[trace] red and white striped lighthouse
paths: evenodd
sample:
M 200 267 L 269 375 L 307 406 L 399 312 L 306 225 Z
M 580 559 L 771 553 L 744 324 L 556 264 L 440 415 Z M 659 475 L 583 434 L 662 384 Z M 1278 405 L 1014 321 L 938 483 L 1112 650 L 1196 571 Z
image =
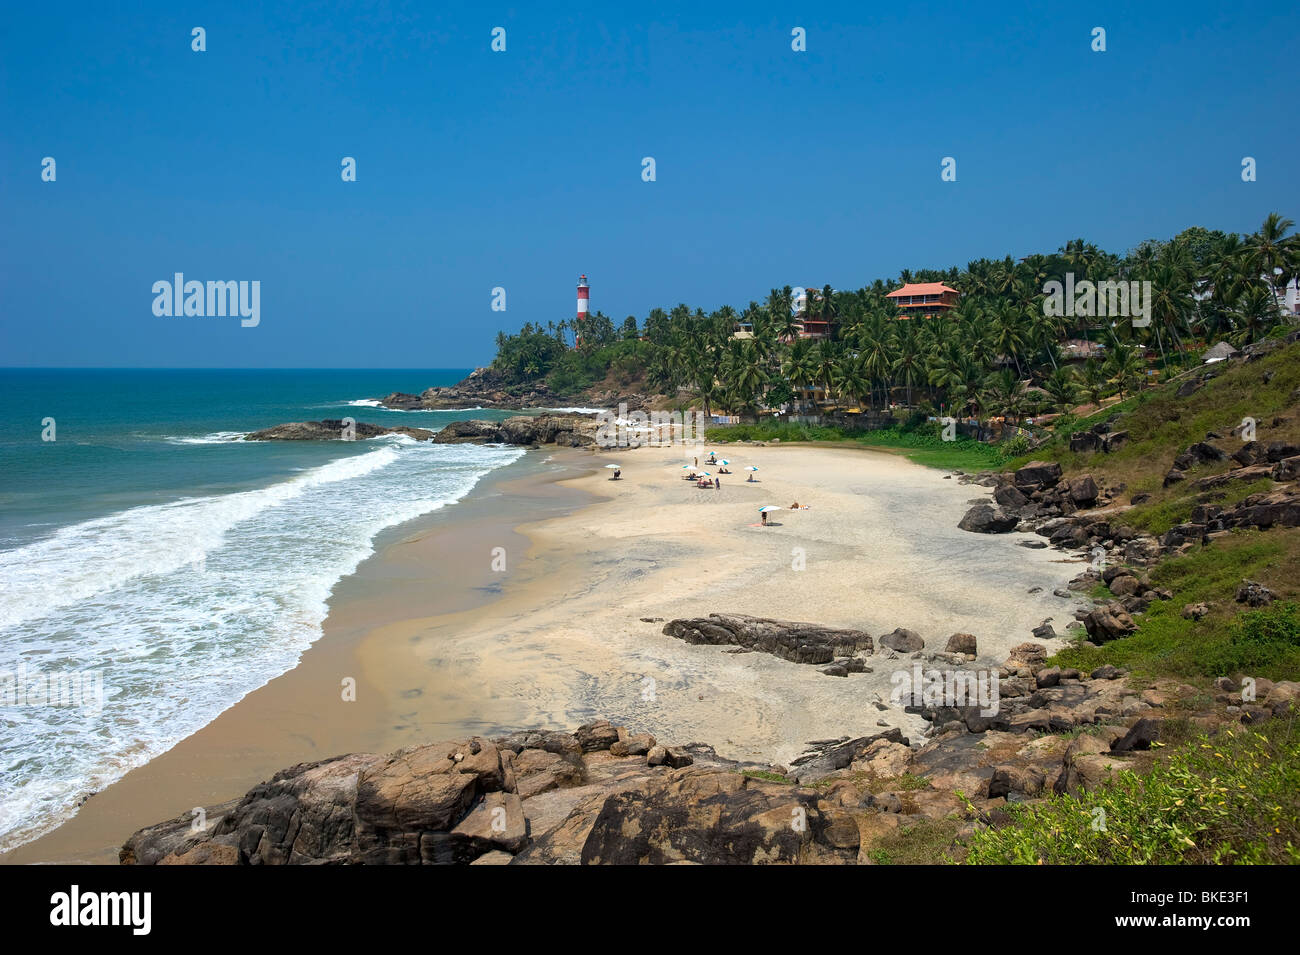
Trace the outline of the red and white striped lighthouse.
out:
M 588 317 L 589 307 L 589 287 L 586 275 L 581 275 L 578 281 L 577 288 L 577 321 L 580 323 Z

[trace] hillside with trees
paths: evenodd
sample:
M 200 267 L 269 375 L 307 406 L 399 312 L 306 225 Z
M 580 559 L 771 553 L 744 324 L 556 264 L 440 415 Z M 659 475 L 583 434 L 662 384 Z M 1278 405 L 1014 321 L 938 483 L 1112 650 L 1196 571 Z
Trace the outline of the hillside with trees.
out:
M 1081 239 L 1072 239 L 1052 253 L 971 261 L 963 268 L 905 270 L 894 280 L 877 279 L 857 290 L 809 289 L 801 309 L 790 286 L 771 289 L 764 301 L 706 312 L 683 305 L 652 309 L 642 322 L 630 315 L 619 325 L 598 311 L 577 330 L 575 321 L 525 326 L 517 335 L 499 334 L 493 369 L 515 385 L 544 381 L 554 393 L 578 396 L 597 385 L 658 395 L 660 405 L 750 417 L 774 409 L 826 416 L 897 409 L 985 420 L 996 415 L 1013 421 L 1124 397 L 1200 362 L 1203 349 L 1222 340 L 1241 348 L 1289 322 L 1281 304 L 1287 286 L 1300 271 L 1300 242 L 1290 220 L 1274 212 L 1253 234 L 1241 235 L 1192 226 L 1167 241 L 1149 239 L 1121 256 Z M 1063 280 L 1071 272 L 1074 282 L 1151 282 L 1150 325 L 1138 329 L 1127 319 L 1049 315 L 1044 284 Z M 956 308 L 934 318 L 903 320 L 888 293 L 900 283 L 941 282 L 962 293 Z M 805 321 L 831 322 L 829 336 L 815 339 L 802 335 Z

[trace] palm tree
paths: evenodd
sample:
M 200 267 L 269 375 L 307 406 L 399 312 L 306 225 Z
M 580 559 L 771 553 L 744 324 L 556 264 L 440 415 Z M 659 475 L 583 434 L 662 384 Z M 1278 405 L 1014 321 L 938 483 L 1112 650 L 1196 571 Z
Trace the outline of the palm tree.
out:
M 915 319 L 900 323 L 900 328 L 897 334 L 897 347 L 891 369 L 896 381 L 902 381 L 906 388 L 906 401 L 908 406 L 912 406 L 912 388 L 915 383 L 925 381 L 925 357 L 920 345 Z
M 790 286 L 786 286 L 782 289 L 772 289 L 768 297 L 767 308 L 770 320 L 773 322 L 778 339 L 792 341 L 797 338 L 800 327 L 799 321 L 792 308 L 792 290 Z
M 833 369 L 831 384 L 836 394 L 848 397 L 861 409 L 863 399 L 871 389 L 870 378 L 863 372 L 863 364 L 860 356 L 845 356 Z
M 817 358 L 813 345 L 808 339 L 796 339 L 791 346 L 781 369 L 782 374 L 795 391 L 806 391 L 814 382 L 818 373 Z
M 1055 408 L 1060 411 L 1065 411 L 1075 403 L 1079 390 L 1079 382 L 1073 369 L 1067 367 L 1056 369 L 1043 380 L 1042 387 L 1051 398 Z
M 1232 317 L 1236 330 L 1234 337 L 1235 343 L 1241 345 L 1252 343 L 1261 338 L 1281 317 L 1275 291 L 1263 283 L 1256 283 L 1246 288 L 1233 302 Z
M 992 327 L 993 343 L 998 352 L 1014 362 L 1018 374 L 1021 373 L 1020 354 L 1025 344 L 1025 331 L 1022 311 L 1009 301 L 1000 300 L 994 308 L 992 314 Z
M 1091 404 L 1100 406 L 1101 401 L 1105 394 L 1108 379 L 1103 364 L 1093 358 L 1088 358 L 1085 362 L 1082 377 L 1081 391 Z
M 1270 286 L 1276 296 L 1281 292 L 1300 269 L 1300 237 L 1287 235 L 1294 225 L 1293 221 L 1276 213 L 1270 213 L 1258 231 L 1247 238 L 1244 246 L 1245 262 L 1254 274 L 1263 278 Z
M 990 408 L 995 408 L 1014 421 L 1018 421 L 1020 409 L 1024 399 L 1024 384 L 1011 369 L 1003 369 L 990 375 L 986 381 L 986 387 Z
M 1117 384 L 1119 398 L 1123 400 L 1126 386 L 1138 378 L 1144 368 L 1144 362 L 1139 347 L 1121 341 L 1117 336 L 1112 335 L 1112 342 L 1106 364 L 1111 377 Z
M 1150 315 L 1164 366 L 1168 365 L 1163 343 L 1162 329 L 1168 329 L 1176 342 L 1181 345 L 1178 327 L 1186 324 L 1188 312 L 1192 302 L 1192 272 L 1177 262 L 1166 260 L 1158 263 L 1155 268 L 1151 288 Z

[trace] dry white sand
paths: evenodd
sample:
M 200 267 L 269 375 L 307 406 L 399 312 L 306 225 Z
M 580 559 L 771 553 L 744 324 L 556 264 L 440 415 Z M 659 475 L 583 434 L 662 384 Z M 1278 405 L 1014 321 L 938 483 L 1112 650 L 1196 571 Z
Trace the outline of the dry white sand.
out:
M 418 700 L 396 719 L 431 739 L 478 727 L 573 726 L 600 715 L 671 742 L 706 741 L 731 757 L 782 762 L 799 753 L 807 740 L 876 731 L 880 718 L 915 734 L 922 724 L 894 707 L 882 714 L 872 699 L 889 700 L 890 673 L 912 665 L 877 648 L 872 673 L 839 678 L 765 654 L 688 645 L 639 618 L 703 616 L 711 612 L 735 612 L 863 629 L 877 637 L 900 626 L 914 630 L 939 651 L 954 631 L 976 634 L 983 663 L 998 663 L 1046 617 L 1062 632 L 1079 601 L 1052 595 L 1080 568 L 1057 551 L 1017 547 L 1027 535 L 978 535 L 956 529 L 969 501 L 990 493 L 891 454 L 854 448 L 738 445 L 715 449 L 732 463 L 720 490 L 700 489 L 682 480 L 683 449 L 645 449 L 584 455 L 592 472 L 569 483 L 609 498 L 557 519 L 521 528 L 534 543 L 527 555 L 509 554 L 503 599 L 471 613 L 399 623 L 372 634 L 359 648 L 371 683 L 397 690 L 392 697 Z M 776 526 L 759 526 L 758 507 L 769 503 L 788 509 L 770 515 Z M 606 463 L 622 464 L 623 480 L 610 482 Z M 758 465 L 758 482 L 747 484 L 744 465 Z M 788 510 L 795 500 L 811 509 Z

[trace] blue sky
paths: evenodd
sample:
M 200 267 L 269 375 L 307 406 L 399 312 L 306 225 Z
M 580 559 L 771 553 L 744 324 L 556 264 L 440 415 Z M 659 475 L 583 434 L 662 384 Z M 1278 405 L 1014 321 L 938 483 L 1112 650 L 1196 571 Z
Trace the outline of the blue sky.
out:
M 1271 210 L 1300 218 L 1300 132 L 1294 112 L 1294 5 L 1277 2 L 1238 7 L 1207 3 L 1001 4 L 691 4 L 525 5 L 455 4 L 258 5 L 226 3 L 12 5 L 0 41 L 0 365 L 55 366 L 290 367 L 466 367 L 489 362 L 497 330 L 573 317 L 577 274 L 591 276 L 591 304 L 617 320 L 660 306 L 740 307 L 780 284 L 857 287 L 906 267 L 946 267 L 978 257 L 1049 251 L 1078 235 L 1116 252 L 1190 226 L 1253 231 Z M 229 318 L 157 318 L 151 284 L 181 271 L 188 279 L 261 281 L 261 324 L 250 329 Z M 1258 182 L 1241 182 L 1242 156 L 1258 160 Z M 940 181 L 942 157 L 957 158 L 957 182 Z M 340 180 L 341 157 L 356 157 L 357 182 Z M 1107 29 L 1107 52 L 1090 50 L 1092 27 Z M 55 157 L 58 181 L 41 182 L 41 159 Z M 489 49 L 494 26 L 506 28 L 506 53 Z M 506 288 L 507 311 L 490 310 L 493 287 Z M 643 156 L 655 157 L 657 181 L 641 181 Z M 206 53 L 190 50 L 194 26 L 206 29 Z M 806 29 L 807 52 L 791 51 L 793 27 Z

